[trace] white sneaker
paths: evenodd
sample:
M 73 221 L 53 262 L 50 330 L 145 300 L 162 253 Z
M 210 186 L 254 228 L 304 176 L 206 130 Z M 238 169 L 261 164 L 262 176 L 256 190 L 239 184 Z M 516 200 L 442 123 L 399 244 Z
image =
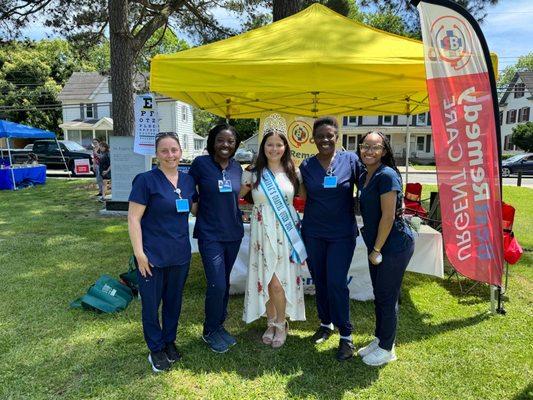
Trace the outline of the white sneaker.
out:
M 369 354 L 371 353 L 378 347 L 379 343 L 379 339 L 376 337 L 366 346 L 359 349 L 358 350 L 357 352 L 359 356 L 364 357 Z
M 373 352 L 363 357 L 362 361 L 366 364 L 372 366 L 380 366 L 389 363 L 389 362 L 397 360 L 396 354 L 395 353 L 394 348 L 390 351 L 383 349 L 378 346 Z

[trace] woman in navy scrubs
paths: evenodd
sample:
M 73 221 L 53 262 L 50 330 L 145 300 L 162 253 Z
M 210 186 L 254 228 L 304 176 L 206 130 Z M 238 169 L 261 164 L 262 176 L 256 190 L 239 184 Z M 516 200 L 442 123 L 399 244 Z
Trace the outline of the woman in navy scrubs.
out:
M 339 330 L 340 340 L 336 357 L 340 361 L 352 358 L 354 351 L 351 334 L 353 330 L 349 313 L 349 291 L 347 283 L 347 275 L 353 255 L 358 233 L 354 210 L 354 187 L 360 173 L 361 166 L 356 154 L 349 152 L 341 152 L 334 149 L 338 138 L 338 127 L 336 119 L 331 117 L 316 119 L 313 129 L 313 137 L 319 153 L 301 163 L 300 169 L 306 193 L 306 202 L 302 224 L 302 234 L 308 255 L 307 263 L 315 285 L 318 316 L 321 322 L 320 326 L 312 338 L 313 342 L 320 343 L 331 337 L 335 325 Z
M 139 288 L 142 304 L 142 321 L 145 340 L 150 351 L 148 358 L 154 372 L 159 372 L 169 369 L 171 363 L 179 360 L 181 356 L 175 345 L 178 322 L 181 309 L 183 288 L 188 274 L 191 256 L 188 225 L 189 211 L 195 212 L 197 197 L 194 180 L 186 174 L 180 174 L 177 169 L 182 152 L 177 133 L 161 133 L 156 138 L 156 156 L 159 162 L 159 167 L 137 175 L 134 179 L 129 199 L 128 225 L 130 237 L 138 269 Z M 162 327 L 159 322 L 158 310 L 162 301 Z
M 404 273 L 414 251 L 413 233 L 401 217 L 402 209 L 402 187 L 401 176 L 396 166 L 389 142 L 381 132 L 372 131 L 364 135 L 359 146 L 359 155 L 366 168 L 360 179 L 360 204 L 364 225 L 362 232 L 363 238 L 368 249 L 369 268 L 373 287 L 376 320 L 375 337 L 372 342 L 357 351 L 367 365 L 380 366 L 396 359 L 394 348 L 398 315 L 398 298 Z
M 238 253 L 244 232 L 241 212 L 238 207 L 238 197 L 241 183 L 242 169 L 239 163 L 233 159 L 238 143 L 236 131 L 233 127 L 226 124 L 219 124 L 210 130 L 207 142 L 208 155 L 195 157 L 188 174 L 195 179 L 199 194 L 199 202 L 198 213 L 194 230 L 194 238 L 198 238 L 198 244 L 204 267 L 207 283 L 205 302 L 205 318 L 202 338 L 214 352 L 223 353 L 236 344 L 236 340 L 224 327 L 229 296 L 229 277 Z

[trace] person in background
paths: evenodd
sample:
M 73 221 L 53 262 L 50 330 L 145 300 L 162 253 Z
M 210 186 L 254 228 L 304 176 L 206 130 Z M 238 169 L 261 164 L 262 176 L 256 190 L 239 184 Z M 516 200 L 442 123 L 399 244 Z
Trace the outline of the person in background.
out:
M 111 178 L 111 169 L 109 145 L 104 142 L 100 142 L 99 147 L 100 151 L 99 172 L 102 183 L 102 194 L 98 201 L 105 201 L 106 191 L 108 182 Z
M 404 273 L 414 251 L 413 233 L 402 217 L 402 201 L 403 197 L 401 176 L 397 168 L 389 141 L 381 132 L 371 131 L 362 137 L 358 153 L 367 170 L 360 176 L 360 207 L 364 225 L 362 235 L 368 250 L 369 269 L 374 293 L 375 315 L 376 319 L 375 338 L 366 346 L 358 350 L 363 362 L 372 366 L 379 366 L 397 359 L 394 347 L 398 317 L 398 299 Z
M 100 153 L 100 141 L 96 138 L 92 139 L 92 144 L 93 170 L 95 175 L 96 181 L 98 188 L 98 194 L 95 196 L 101 197 L 104 192 L 104 183 L 100 173 L 99 167 L 101 154 Z
M 340 340 L 336 358 L 341 361 L 351 358 L 355 352 L 352 340 L 352 325 L 350 321 L 350 302 L 347 276 L 354 252 L 358 233 L 354 208 L 354 187 L 361 172 L 361 166 L 357 155 L 351 152 L 336 151 L 336 145 L 338 138 L 338 127 L 336 119 L 332 117 L 324 117 L 315 120 L 313 128 L 313 137 L 319 153 L 303 161 L 300 168 L 306 195 L 306 201 L 302 226 L 302 233 L 308 256 L 307 263 L 315 285 L 318 316 L 321 323 L 311 340 L 315 343 L 320 343 L 328 339 L 336 326 L 339 330 Z
M 281 347 L 285 343 L 289 327 L 286 316 L 293 320 L 305 320 L 305 308 L 301 265 L 305 260 L 306 254 L 301 237 L 298 231 L 298 217 L 292 204 L 294 195 L 298 190 L 298 172 L 292 160 L 288 140 L 284 134 L 276 131 L 267 131 L 263 137 L 255 165 L 251 171 L 244 171 L 242 181 L 240 197 L 251 191 L 254 204 L 251 217 L 250 257 L 248 270 L 243 317 L 248 324 L 266 314 L 267 318 L 267 328 L 262 337 L 262 342 L 275 348 Z M 281 218 L 284 212 L 292 217 L 284 223 Z
M 188 274 L 191 256 L 188 221 L 189 212 L 196 213 L 197 197 L 194 180 L 186 174 L 177 172 L 182 152 L 177 133 L 160 133 L 156 138 L 156 156 L 159 164 L 158 168 L 139 174 L 134 178 L 129 199 L 128 228 L 138 270 L 139 290 L 142 303 L 142 321 L 145 340 L 150 351 L 148 359 L 154 372 L 160 372 L 170 368 L 170 364 L 179 360 L 181 356 L 175 344 L 185 282 Z M 162 301 L 162 326 L 159 321 L 158 311 Z
M 238 146 L 237 133 L 231 125 L 220 124 L 213 127 L 209 132 L 207 143 L 208 155 L 196 156 L 189 170 L 189 175 L 193 177 L 196 183 L 199 195 L 198 213 L 193 233 L 193 237 L 198 239 L 198 245 L 203 264 L 207 282 L 205 301 L 205 318 L 202 337 L 212 351 L 224 354 L 237 340 L 224 328 L 229 297 L 230 274 L 237 256 L 244 232 L 241 212 L 238 206 L 238 197 L 241 183 L 242 169 L 240 165 L 233 157 Z

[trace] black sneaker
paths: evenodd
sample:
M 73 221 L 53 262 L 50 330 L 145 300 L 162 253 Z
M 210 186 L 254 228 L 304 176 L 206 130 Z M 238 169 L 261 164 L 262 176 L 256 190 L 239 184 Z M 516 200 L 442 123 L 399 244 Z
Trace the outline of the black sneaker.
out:
M 347 360 L 353 357 L 355 348 L 354 347 L 353 342 L 350 340 L 340 338 L 339 345 L 337 352 L 336 357 L 338 361 L 342 361 Z
M 148 360 L 150 363 L 154 372 L 162 372 L 167 370 L 170 369 L 170 364 L 164 351 L 161 351 L 157 352 L 150 352 L 149 357 L 148 355 Z
M 333 333 L 333 330 L 327 327 L 321 325 L 312 337 L 311 339 L 314 343 L 318 344 L 323 342 L 327 340 Z
M 177 349 L 175 343 L 173 342 L 171 343 L 167 343 L 165 346 L 164 350 L 163 350 L 166 355 L 167 358 L 170 363 L 173 363 L 180 360 L 182 356 Z

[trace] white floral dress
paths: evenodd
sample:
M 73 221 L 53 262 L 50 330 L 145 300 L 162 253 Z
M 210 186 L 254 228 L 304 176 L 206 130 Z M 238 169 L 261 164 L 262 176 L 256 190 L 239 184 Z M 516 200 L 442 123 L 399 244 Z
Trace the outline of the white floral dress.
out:
M 269 299 L 268 285 L 275 273 L 284 289 L 287 302 L 286 309 L 286 315 L 292 320 L 305 320 L 305 310 L 302 274 L 302 266 L 296 263 L 290 258 L 291 248 L 284 232 L 264 192 L 260 186 L 252 189 L 254 204 L 251 217 L 250 252 L 243 316 L 243 320 L 248 323 L 266 315 L 266 304 Z M 275 173 L 276 182 L 280 189 L 285 195 L 289 205 L 293 208 L 294 187 L 284 172 Z M 242 183 L 247 185 L 255 182 L 256 178 L 251 172 L 243 171 Z

